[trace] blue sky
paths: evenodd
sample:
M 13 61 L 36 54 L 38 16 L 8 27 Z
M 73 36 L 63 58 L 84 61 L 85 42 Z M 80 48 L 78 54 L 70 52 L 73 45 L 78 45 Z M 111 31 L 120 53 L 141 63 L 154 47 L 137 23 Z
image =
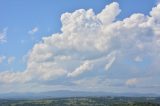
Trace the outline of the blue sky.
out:
M 22 0 L 24 1 L 19 0 L 0 0 L 0 14 L 1 12 L 0 21 L 0 75 L 6 75 L 8 79 L 5 80 L 14 80 L 14 76 L 18 77 L 20 76 L 14 73 L 21 72 L 26 72 L 28 76 L 28 71 L 33 64 L 31 65 L 32 62 L 37 65 L 37 57 L 33 57 L 34 54 L 43 58 L 44 55 L 48 56 L 52 55 L 53 58 L 56 58 L 52 63 L 56 61 L 58 65 L 51 68 L 49 70 L 53 70 L 53 72 L 47 72 L 49 67 L 46 68 L 41 64 L 38 64 L 43 67 L 37 69 L 33 68 L 35 72 L 44 68 L 41 74 L 38 73 L 37 76 L 44 73 L 44 69 L 48 76 L 48 74 L 54 75 L 49 77 L 49 79 L 45 80 L 46 76 L 42 78 L 36 77 L 28 81 L 27 83 L 30 87 L 33 84 L 41 86 L 45 86 L 41 91 L 46 91 L 51 89 L 48 83 L 53 83 L 52 85 L 53 87 L 55 82 L 59 84 L 55 86 L 61 86 L 68 85 L 63 88 L 70 89 L 73 85 L 77 90 L 84 86 L 77 85 L 86 80 L 93 81 L 97 81 L 106 80 L 106 86 L 114 84 L 110 89 L 119 89 L 117 86 L 123 87 L 129 91 L 133 88 L 135 92 L 140 89 L 140 92 L 144 87 L 135 87 L 137 82 L 139 82 L 138 79 L 143 80 L 143 79 L 149 80 L 153 78 L 155 73 L 159 73 L 158 69 L 155 68 L 155 72 L 148 71 L 149 68 L 153 67 L 159 67 L 155 64 L 159 61 L 155 60 L 155 56 L 158 51 L 153 51 L 154 56 L 150 55 L 150 51 L 148 49 L 148 45 L 141 45 L 136 45 L 146 49 L 142 51 L 136 49 L 132 50 L 128 49 L 129 48 L 133 48 L 136 46 L 129 43 L 127 48 L 125 45 L 131 40 L 132 43 L 131 37 L 125 40 L 122 37 L 124 44 L 121 43 L 119 44 L 125 47 L 121 49 L 110 49 L 103 52 L 99 51 L 95 51 L 91 48 L 82 50 L 78 49 L 74 50 L 67 49 L 56 45 L 62 45 L 58 43 L 56 44 L 56 38 L 51 38 L 51 35 L 56 36 L 65 35 L 66 33 L 71 35 L 75 33 L 78 35 L 72 28 L 83 27 L 79 22 L 82 21 L 81 23 L 87 24 L 94 23 L 90 19 L 86 19 L 86 21 L 79 20 L 75 18 L 74 13 L 76 14 L 80 13 L 85 15 L 89 14 L 82 11 L 77 13 L 74 11 L 81 9 L 93 9 L 94 13 L 99 17 L 95 22 L 104 21 L 105 25 L 101 27 L 107 28 L 110 24 L 106 24 L 105 20 L 103 20 L 105 16 L 104 15 L 111 18 L 112 22 L 117 24 L 116 21 L 122 21 L 125 19 L 124 23 L 130 21 L 129 24 L 132 23 L 132 18 L 131 20 L 127 20 L 130 16 L 134 14 L 141 13 L 145 16 L 150 16 L 150 12 L 152 8 L 156 6 L 158 2 L 157 0 L 112 0 L 83 0 L 79 1 L 73 0 L 57 0 Z M 104 63 L 108 64 L 109 70 L 107 73 L 104 71 L 87 73 L 83 74 L 78 77 L 74 78 L 67 78 L 65 75 L 70 76 L 74 75 L 74 68 L 77 74 L 76 69 L 79 70 L 82 68 L 77 66 L 85 66 L 92 63 L 93 67 L 89 70 L 99 70 L 99 67 L 102 67 Z M 112 11 L 107 13 L 112 15 L 110 16 L 104 13 L 100 16 L 98 16 L 105 7 L 105 6 L 117 1 L 122 12 L 115 14 Z M 131 31 L 137 31 L 137 33 L 133 35 L 144 34 L 148 33 L 155 36 L 151 30 L 155 30 L 159 24 L 155 23 L 155 26 L 147 26 L 151 29 L 149 31 L 146 29 L 140 33 L 138 29 L 131 29 Z M 66 63 L 61 61 L 57 59 L 57 55 L 62 57 L 61 58 L 68 55 L 67 59 L 71 57 L 76 59 Z M 149 41 L 144 42 L 140 40 L 149 39 L 144 37 L 140 38 L 135 37 L 135 41 L 142 42 L 148 44 L 154 41 L 147 42 Z M 64 78 L 50 78 L 50 77 L 59 76 L 60 74 L 55 75 L 52 73 L 57 73 L 61 72 L 61 71 L 65 73 L 61 76 L 65 76 Z M 42 50 L 44 44 L 44 48 L 49 46 L 52 53 L 48 52 Z M 84 28 L 82 32 L 86 33 L 90 35 L 90 29 Z M 118 45 L 117 41 L 118 37 L 114 39 L 111 45 Z M 82 39 L 85 43 L 86 36 L 78 38 L 78 37 L 72 40 Z M 73 13 L 73 18 L 69 16 L 64 14 L 65 12 Z M 114 48 L 109 44 L 105 42 L 105 45 L 99 45 L 102 46 L 98 50 L 106 45 L 109 45 L 109 48 Z M 27 86 L 25 83 L 18 85 L 22 88 Z M 160 85 L 155 81 L 155 90 Z M 112 56 L 120 52 L 119 51 L 123 53 L 118 54 L 119 58 Z M 3 84 L 2 86 L 12 85 L 12 81 L 11 83 Z M 105 73 L 108 79 L 103 78 L 106 77 L 100 75 Z M 124 81 L 130 86 L 125 87 Z M 59 41 L 65 43 L 65 38 Z M 76 26 L 74 20 L 78 20 L 77 25 Z M 40 56 L 41 52 L 36 52 L 40 50 L 44 52 Z M 40 84 L 41 79 L 43 79 L 44 83 Z M 2 89 L 0 92 L 9 92 Z M 155 49 L 157 45 L 151 44 Z M 55 68 L 56 70 L 61 70 L 59 72 L 54 72 Z M 68 70 L 72 70 L 73 73 L 69 72 L 67 75 Z M 126 35 L 129 32 L 123 33 L 119 33 Z M 158 17 L 153 15 L 153 17 L 159 21 L 156 17 Z M 149 23 L 151 19 L 147 19 L 149 20 L 145 23 Z M 2 83 L 5 78 L 0 79 Z M 100 90 L 103 88 L 96 88 L 96 90 Z M 47 64 L 46 59 L 43 64 Z M 108 32 L 103 31 L 104 35 Z M 82 90 L 87 90 L 90 88 L 86 87 L 87 88 Z M 64 18 L 66 19 L 61 18 L 62 13 Z M 54 35 L 55 33 L 59 33 L 59 35 Z M 54 42 L 50 45 L 48 42 Z M 142 54 L 147 51 L 148 54 Z M 78 57 L 82 55 L 83 59 Z M 131 58 L 134 58 L 135 61 L 132 61 Z M 66 82 L 60 81 L 66 79 Z M 30 91 L 29 87 L 26 91 Z M 98 35 L 100 33 L 95 31 Z M 10 75 L 4 74 L 6 72 Z M 144 73 L 146 76 L 142 77 Z M 147 75 L 151 77 L 146 78 Z M 150 86 L 145 84 L 144 84 L 144 86 Z M 66 70 L 62 71 L 61 68 Z M 120 78 L 119 82 L 116 81 Z M 135 19 L 139 16 L 135 16 Z M 66 20 L 68 17 L 68 23 Z M 47 39 L 46 41 L 41 39 Z M 66 45 L 69 43 L 66 41 Z M 133 82 L 133 85 L 129 84 Z M 144 90 L 144 91 L 148 92 L 148 90 Z M 138 23 L 140 26 L 141 22 Z M 95 34 L 95 39 L 97 39 Z M 94 51 L 96 53 L 91 53 Z M 53 41 L 49 40 L 54 39 Z M 56 56 L 53 56 L 54 53 Z M 123 75 L 126 73 L 126 76 Z M 99 23 L 97 26 L 99 27 Z M 54 48 L 56 46 L 58 47 Z

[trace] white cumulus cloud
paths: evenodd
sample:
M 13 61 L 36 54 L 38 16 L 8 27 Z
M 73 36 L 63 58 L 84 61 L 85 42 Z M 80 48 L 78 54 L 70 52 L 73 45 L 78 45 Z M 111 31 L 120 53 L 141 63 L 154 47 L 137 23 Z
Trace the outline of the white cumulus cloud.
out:
M 39 82 L 54 81 L 55 80 L 61 82 L 63 79 L 69 82 L 73 82 L 71 80 L 78 78 L 86 77 L 87 74 L 89 78 L 90 77 L 94 77 L 97 75 L 104 77 L 111 69 L 112 65 L 123 64 L 123 62 L 132 61 L 141 61 L 141 58 L 136 56 L 142 56 L 143 59 L 150 60 L 150 65 L 160 58 L 159 52 L 160 42 L 160 5 L 158 5 L 152 9 L 149 15 L 145 15 L 140 13 L 133 14 L 120 21 L 116 21 L 116 17 L 121 11 L 118 3 L 114 2 L 105 7 L 100 13 L 96 14 L 92 9 L 86 10 L 83 9 L 77 10 L 72 13 L 66 13 L 62 14 L 61 19 L 62 25 L 61 32 L 52 35 L 47 37 L 42 38 L 42 41 L 34 45 L 30 52 L 28 56 L 27 65 L 26 69 L 22 72 L 0 72 L 0 83 L 26 82 L 30 82 L 34 81 L 38 83 Z M 135 84 L 138 81 L 135 79 L 131 79 L 126 82 L 127 85 Z M 35 27 L 31 32 L 35 33 L 39 30 Z M 121 67 L 117 66 L 119 68 L 116 72 L 121 72 L 124 70 L 120 70 Z M 135 67 L 139 70 L 141 70 L 141 66 Z M 130 67 L 127 72 L 130 73 L 132 69 Z

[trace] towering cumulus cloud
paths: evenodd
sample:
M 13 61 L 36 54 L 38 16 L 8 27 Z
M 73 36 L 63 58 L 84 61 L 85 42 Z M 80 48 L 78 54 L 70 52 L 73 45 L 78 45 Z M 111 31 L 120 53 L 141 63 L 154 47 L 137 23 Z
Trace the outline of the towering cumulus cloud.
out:
M 117 15 L 119 15 L 121 11 L 118 3 L 114 2 L 105 7 L 100 13 L 96 14 L 94 12 L 92 9 L 87 10 L 81 9 L 76 11 L 72 13 L 66 13 L 62 14 L 61 19 L 62 25 L 60 33 L 57 33 L 50 36 L 42 38 L 42 41 L 34 45 L 34 46 L 30 52 L 28 58 L 26 70 L 22 72 L 13 72 L 7 71 L 0 73 L 0 81 L 2 84 L 23 83 L 39 83 L 44 84 L 48 82 L 52 85 L 56 82 L 60 85 L 64 83 L 69 84 L 76 86 L 81 86 L 74 82 L 81 80 L 90 80 L 96 77 L 97 81 L 96 86 L 99 87 L 107 88 L 108 86 L 113 87 L 118 86 L 124 87 L 131 83 L 129 82 L 134 82 L 134 86 L 141 88 L 148 86 L 160 86 L 160 82 L 154 81 L 157 73 L 160 73 L 160 68 L 158 64 L 160 60 L 160 5 L 158 5 L 152 9 L 149 15 L 139 14 L 141 13 L 134 14 L 122 20 L 117 21 L 116 19 Z M 152 83 L 153 85 L 146 84 L 145 81 L 149 81 L 149 80 L 156 83 Z M 83 85 L 89 81 L 84 81 Z M 136 79 L 136 81 L 132 80 L 130 79 Z

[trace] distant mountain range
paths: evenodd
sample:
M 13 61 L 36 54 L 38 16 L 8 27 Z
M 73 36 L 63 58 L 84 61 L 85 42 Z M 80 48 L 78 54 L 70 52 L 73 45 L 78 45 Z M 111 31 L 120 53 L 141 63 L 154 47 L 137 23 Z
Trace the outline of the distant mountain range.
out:
M 135 93 L 117 93 L 101 92 L 94 92 L 78 91 L 70 91 L 64 90 L 60 90 L 58 91 L 51 91 L 47 92 L 35 93 L 29 93 L 31 92 L 25 93 L 6 93 L 0 94 L 0 99 L 37 99 L 52 98 L 59 98 L 74 97 L 81 97 L 96 96 L 98 97 L 103 96 L 117 96 L 121 97 L 119 96 L 134 97 L 156 97 L 160 96 L 160 95 L 156 94 L 148 93 L 149 94 Z

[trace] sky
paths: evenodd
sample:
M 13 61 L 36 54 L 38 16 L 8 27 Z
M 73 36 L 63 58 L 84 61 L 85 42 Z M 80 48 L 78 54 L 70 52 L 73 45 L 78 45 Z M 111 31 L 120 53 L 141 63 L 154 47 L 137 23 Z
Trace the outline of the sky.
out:
M 82 0 L 78 1 L 74 0 L 29 0 L 0 0 L 0 14 L 1 12 L 0 21 L 0 93 L 17 92 L 41 92 L 57 90 L 93 91 L 117 92 L 118 93 L 128 92 L 149 93 L 160 93 L 160 67 L 158 63 L 160 63 L 160 6 L 159 1 L 155 0 L 86 0 Z

